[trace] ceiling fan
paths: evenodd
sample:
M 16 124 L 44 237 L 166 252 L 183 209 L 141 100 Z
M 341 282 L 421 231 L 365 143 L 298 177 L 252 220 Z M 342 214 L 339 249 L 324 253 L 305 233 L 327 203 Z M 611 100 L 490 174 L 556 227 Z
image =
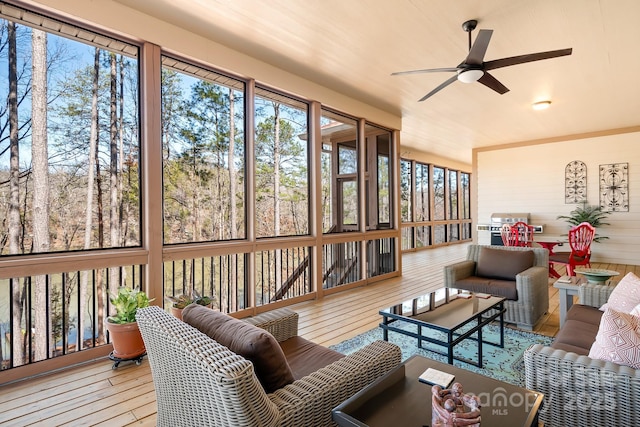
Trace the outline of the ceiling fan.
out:
M 469 20 L 462 24 L 463 30 L 469 34 L 469 52 L 466 58 L 457 67 L 447 68 L 424 69 L 391 73 L 397 75 L 439 72 L 456 72 L 457 74 L 444 82 L 420 99 L 419 103 L 425 100 L 457 80 L 467 83 L 479 82 L 502 95 L 510 90 L 488 72 L 488 71 L 504 67 L 530 62 L 570 55 L 572 52 L 572 48 L 523 55 L 499 59 L 485 62 L 484 57 L 494 30 L 480 30 L 473 45 L 471 33 L 477 26 L 477 20 Z

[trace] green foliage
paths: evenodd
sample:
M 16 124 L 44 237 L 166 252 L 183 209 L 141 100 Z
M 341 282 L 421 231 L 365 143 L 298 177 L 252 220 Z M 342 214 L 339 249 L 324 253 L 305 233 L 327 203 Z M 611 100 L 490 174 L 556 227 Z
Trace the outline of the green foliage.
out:
M 133 289 L 126 287 L 120 287 L 116 295 L 112 294 L 110 297 L 110 301 L 116 309 L 116 316 L 112 316 L 107 319 L 112 323 L 123 324 L 136 322 L 135 315 L 138 308 L 143 308 L 148 307 L 150 302 L 146 293 L 137 289 Z
M 195 303 L 199 305 L 206 306 L 210 304 L 214 301 L 214 297 L 205 296 L 201 296 L 194 288 L 190 294 L 183 294 L 176 296 L 167 295 L 165 299 L 173 304 L 173 308 L 182 309 L 191 304 L 191 303 Z
M 592 205 L 586 205 L 579 206 L 567 215 L 561 215 L 556 218 L 559 219 L 563 219 L 572 226 L 580 225 L 580 223 L 587 222 L 597 229 L 604 225 L 611 225 L 604 221 L 608 216 L 608 212 L 603 212 L 600 206 Z M 594 241 L 598 242 L 609 238 L 604 236 L 599 236 L 596 234 Z

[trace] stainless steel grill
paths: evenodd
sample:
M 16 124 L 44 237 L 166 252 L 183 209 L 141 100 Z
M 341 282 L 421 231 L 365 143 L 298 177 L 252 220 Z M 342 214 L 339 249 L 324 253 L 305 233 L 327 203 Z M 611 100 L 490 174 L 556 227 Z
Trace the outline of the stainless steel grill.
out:
M 512 225 L 521 221 L 530 224 L 530 213 L 495 213 L 491 215 L 491 222 L 489 228 L 491 232 L 491 245 L 501 245 L 503 244 L 500 231 L 502 226 L 506 224 Z M 534 233 L 543 233 L 543 225 L 533 225 L 534 229 Z
M 491 219 L 490 230 L 493 232 L 499 232 L 501 227 L 505 224 L 512 225 L 520 221 L 524 222 L 528 224 L 530 220 L 530 214 L 526 213 L 495 213 L 491 215 Z
M 530 225 L 530 214 L 526 213 L 495 213 L 491 215 L 491 220 L 490 224 L 477 224 L 477 231 L 491 231 L 491 245 L 503 245 L 500 231 L 502 226 L 505 224 L 514 224 L 520 221 L 524 222 Z M 543 225 L 532 225 L 534 229 L 534 233 L 538 234 L 543 233 Z

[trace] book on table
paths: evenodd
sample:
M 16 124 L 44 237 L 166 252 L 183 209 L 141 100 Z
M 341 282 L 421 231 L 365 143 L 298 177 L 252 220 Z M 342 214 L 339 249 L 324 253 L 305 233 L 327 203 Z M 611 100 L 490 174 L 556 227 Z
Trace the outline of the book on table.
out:
M 475 295 L 477 298 L 481 298 L 486 299 L 490 298 L 493 295 L 486 293 L 475 293 Z
M 455 378 L 456 377 L 452 374 L 445 372 L 432 368 L 428 368 L 418 377 L 419 381 L 431 385 L 437 385 L 445 389 L 449 387 Z

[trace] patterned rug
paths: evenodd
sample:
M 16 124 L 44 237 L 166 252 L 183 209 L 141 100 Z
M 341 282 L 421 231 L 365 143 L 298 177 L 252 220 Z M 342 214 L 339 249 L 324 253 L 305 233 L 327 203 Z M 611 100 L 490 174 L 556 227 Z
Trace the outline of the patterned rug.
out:
M 553 338 L 537 334 L 505 327 L 504 338 L 504 349 L 486 344 L 483 345 L 483 369 L 454 359 L 454 366 L 465 369 L 522 387 L 525 385 L 523 352 L 531 345 L 538 343 L 550 346 Z M 389 341 L 399 346 L 402 351 L 402 361 L 416 354 L 445 363 L 447 363 L 447 357 L 417 346 L 417 339 L 390 331 L 389 336 Z M 376 340 L 382 340 L 382 329 L 376 328 L 330 347 L 343 354 L 350 354 Z M 477 360 L 477 341 L 467 339 L 463 341 L 454 348 L 454 356 Z M 499 342 L 499 325 L 490 324 L 483 328 L 483 337 L 485 341 Z M 445 351 L 444 347 L 435 346 L 423 341 L 423 347 L 432 347 L 440 351 Z M 415 332 L 415 325 L 405 325 L 400 327 L 410 327 Z M 422 333 L 426 333 L 425 328 Z

